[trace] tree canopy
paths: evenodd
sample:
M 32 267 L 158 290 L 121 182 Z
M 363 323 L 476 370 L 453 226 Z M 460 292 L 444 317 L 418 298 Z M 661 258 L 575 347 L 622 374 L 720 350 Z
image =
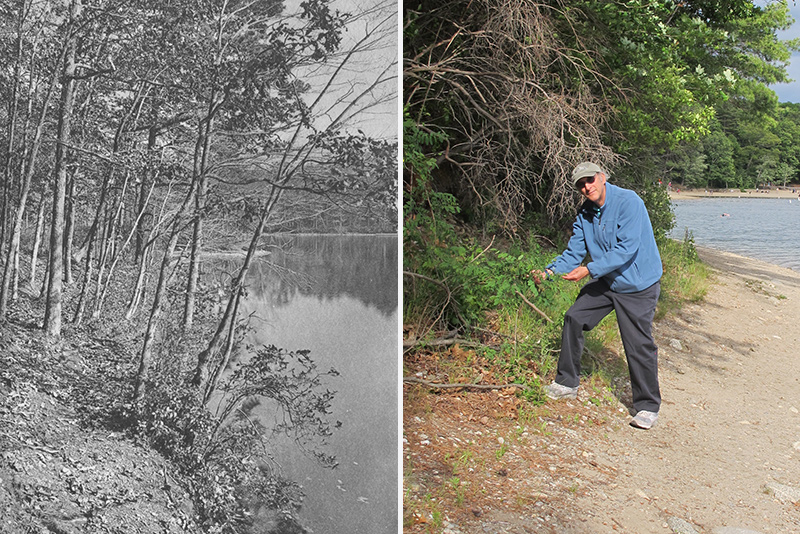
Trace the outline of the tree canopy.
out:
M 577 162 L 591 158 L 610 169 L 616 180 L 644 192 L 660 181 L 702 187 L 746 187 L 765 182 L 786 183 L 800 179 L 795 139 L 797 111 L 794 104 L 779 104 L 770 84 L 788 81 L 786 69 L 792 51 L 800 50 L 799 40 L 780 40 L 776 33 L 793 23 L 786 1 L 760 5 L 747 1 L 628 1 L 562 0 L 540 2 L 452 1 L 404 5 L 404 45 L 403 92 L 406 128 L 403 139 L 416 140 L 413 131 L 428 132 L 430 144 L 411 143 L 408 149 L 423 153 L 437 166 L 426 186 L 456 196 L 462 216 L 515 234 L 526 214 L 540 214 L 552 223 L 572 216 L 576 198 L 568 180 L 569 171 Z M 405 183 L 407 198 L 414 197 L 421 169 L 407 163 Z

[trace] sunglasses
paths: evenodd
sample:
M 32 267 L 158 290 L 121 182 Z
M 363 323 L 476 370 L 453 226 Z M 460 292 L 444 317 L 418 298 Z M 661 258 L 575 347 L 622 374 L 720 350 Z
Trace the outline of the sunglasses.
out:
M 586 184 L 593 184 L 596 178 L 596 174 L 592 176 L 584 179 L 579 180 L 577 184 L 576 185 L 576 189 L 580 191 L 584 188 Z

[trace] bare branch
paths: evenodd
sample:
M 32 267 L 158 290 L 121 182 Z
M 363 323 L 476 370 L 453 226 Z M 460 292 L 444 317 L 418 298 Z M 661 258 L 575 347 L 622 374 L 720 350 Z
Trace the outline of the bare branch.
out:
M 577 197 L 567 177 L 576 162 L 590 158 L 612 168 L 617 160 L 603 139 L 614 109 L 603 95 L 618 88 L 601 73 L 602 58 L 581 45 L 582 39 L 571 22 L 582 15 L 579 9 L 564 10 L 562 2 L 542 3 L 519 0 L 452 0 L 422 14 L 407 9 L 405 26 L 414 25 L 416 37 L 404 51 L 403 80 L 407 107 L 419 123 L 425 122 L 447 135 L 449 144 L 437 156 L 439 164 L 451 167 L 442 171 L 460 180 L 461 201 L 478 210 L 501 214 L 507 234 L 515 234 L 526 206 L 533 203 L 555 220 L 574 213 Z

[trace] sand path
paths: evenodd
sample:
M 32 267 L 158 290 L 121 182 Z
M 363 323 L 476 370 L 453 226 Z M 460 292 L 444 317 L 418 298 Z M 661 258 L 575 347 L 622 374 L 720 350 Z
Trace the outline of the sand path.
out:
M 598 465 L 614 475 L 607 484 L 597 484 L 574 500 L 576 523 L 566 530 L 577 532 L 678 533 L 749 533 L 800 532 L 800 481 L 800 273 L 736 255 L 701 248 L 700 257 L 717 270 L 715 284 L 703 303 L 687 305 L 674 317 L 655 326 L 660 353 L 660 377 L 663 401 L 659 424 L 649 431 L 636 431 L 623 425 L 608 433 L 608 439 L 592 446 L 596 457 L 583 473 L 588 479 L 601 482 Z

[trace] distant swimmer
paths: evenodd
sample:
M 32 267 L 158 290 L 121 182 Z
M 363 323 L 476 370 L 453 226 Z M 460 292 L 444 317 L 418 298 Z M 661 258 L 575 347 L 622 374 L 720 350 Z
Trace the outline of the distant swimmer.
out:
M 730 217 L 730 214 L 726 213 L 724 213 L 720 216 L 725 217 Z

